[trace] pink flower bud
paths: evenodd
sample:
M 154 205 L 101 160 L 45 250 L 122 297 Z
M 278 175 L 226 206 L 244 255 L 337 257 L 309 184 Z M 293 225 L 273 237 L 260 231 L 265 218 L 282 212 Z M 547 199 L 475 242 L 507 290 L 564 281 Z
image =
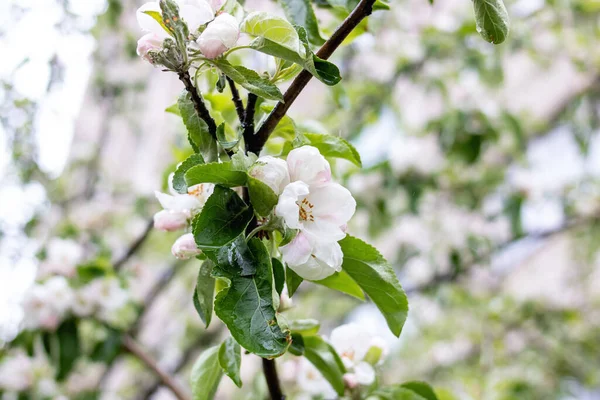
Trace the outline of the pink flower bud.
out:
M 176 258 L 181 259 L 188 259 L 194 256 L 201 254 L 201 250 L 197 248 L 194 238 L 193 233 L 187 233 L 178 238 L 175 242 L 172 247 L 172 253 Z
M 197 42 L 202 53 L 206 57 L 212 59 L 218 57 L 231 48 L 235 46 L 239 37 L 239 24 L 236 18 L 229 14 L 223 13 L 215 18 L 200 35 Z
M 343 377 L 344 383 L 347 388 L 352 389 L 356 388 L 359 384 L 355 374 L 351 373 L 347 373 L 343 375 Z
M 158 50 L 162 48 L 163 38 L 154 33 L 148 33 L 139 39 L 137 45 L 137 54 L 145 60 L 151 63 L 153 62 L 149 56 L 149 50 Z
M 188 215 L 184 212 L 178 212 L 174 211 L 162 210 L 154 215 L 154 227 L 159 230 L 164 231 L 176 231 L 187 227 L 188 223 Z

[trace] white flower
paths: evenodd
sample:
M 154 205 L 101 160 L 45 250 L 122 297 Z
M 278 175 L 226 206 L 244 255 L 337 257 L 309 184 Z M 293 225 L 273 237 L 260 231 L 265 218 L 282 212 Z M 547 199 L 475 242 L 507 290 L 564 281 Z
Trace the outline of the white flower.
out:
M 167 231 L 175 231 L 186 227 L 189 221 L 204 205 L 214 189 L 214 184 L 205 183 L 193 186 L 188 189 L 188 194 L 180 194 L 176 192 L 171 188 L 171 195 L 156 191 L 155 195 L 164 209 L 154 215 L 154 225 L 156 229 Z
M 148 54 L 150 50 L 161 50 L 164 38 L 154 33 L 149 33 L 139 38 L 137 45 L 137 54 L 143 59 L 153 64 L 152 60 Z
M 381 363 L 387 354 L 388 350 L 387 345 L 382 338 L 370 334 L 364 326 L 354 323 L 350 323 L 336 328 L 331 332 L 330 342 L 336 351 L 340 356 L 348 372 L 353 375 L 351 378 L 361 385 L 369 385 L 373 383 L 375 379 L 375 371 L 373 366 Z
M 180 17 L 187 23 L 190 32 L 195 32 L 201 26 L 213 20 L 214 16 L 214 12 L 210 4 L 203 0 L 178 0 L 179 10 Z M 158 0 L 143 4 L 137 11 L 136 15 L 138 23 L 143 30 L 154 34 L 163 39 L 169 37 L 169 33 L 151 16 L 145 12 L 157 12 L 162 15 Z
M 300 362 L 300 366 L 297 378 L 297 382 L 300 389 L 304 392 L 313 396 L 321 396 L 325 399 L 333 399 L 338 398 L 337 394 L 333 388 L 318 370 L 306 359 L 302 358 Z
M 341 270 L 343 255 L 340 245 L 334 241 L 327 242 L 312 238 L 306 233 L 300 232 L 290 243 L 280 248 L 284 262 L 295 272 L 304 279 L 316 281 L 321 280 Z
M 188 259 L 195 256 L 200 254 L 201 250 L 197 246 L 195 242 L 194 237 L 192 233 L 187 233 L 178 238 L 175 242 L 172 247 L 172 253 L 176 258 L 181 259 Z
M 350 192 L 339 184 L 329 182 L 323 185 L 311 186 L 303 181 L 297 181 L 287 185 L 280 197 L 275 211 L 278 216 L 282 217 L 286 225 L 290 228 L 306 232 L 315 238 L 328 241 L 339 241 L 346 236 L 344 229 L 347 223 L 355 212 L 356 203 Z
M 391 144 L 389 156 L 392 169 L 399 174 L 412 170 L 425 175 L 432 174 L 438 171 L 443 167 L 444 159 L 442 152 L 436 136 L 432 135 L 428 135 L 423 137 L 407 136 L 402 137 Z
M 72 276 L 75 272 L 75 268 L 81 260 L 83 256 L 83 250 L 82 246 L 73 240 L 69 239 L 52 238 L 48 243 L 46 249 L 47 255 L 45 260 L 40 264 L 40 268 L 37 276 L 44 277 L 54 274 L 68 276 Z
M 8 355 L 4 359 L 0 365 L 0 387 L 4 390 L 17 392 L 24 391 L 30 387 L 33 382 L 32 369 L 33 365 L 32 360 L 24 351 L 18 350 L 16 353 Z
M 239 24 L 236 18 L 229 14 L 223 13 L 216 17 L 201 34 L 197 41 L 200 50 L 205 57 L 212 59 L 218 57 L 231 48 L 235 46 L 239 38 L 240 31 L 239 28 Z
M 329 163 L 320 153 L 318 149 L 312 146 L 303 146 L 293 150 L 288 155 L 286 161 L 288 165 L 289 173 L 291 182 L 301 181 L 309 185 L 320 185 L 331 181 L 331 172 Z
M 93 286 L 87 285 L 78 289 L 75 294 L 71 307 L 73 312 L 76 316 L 83 317 L 89 316 L 93 314 L 96 309 L 97 305 L 96 292 Z
M 25 317 L 23 322 L 26 329 L 35 329 L 40 327 L 49 330 L 55 329 L 58 325 L 63 317 L 69 309 L 73 298 L 73 293 L 66 279 L 62 276 L 54 276 L 42 284 L 35 284 L 26 294 L 23 301 L 23 305 Z
M 290 182 L 290 178 L 288 170 L 288 164 L 282 159 L 270 156 L 259 157 L 249 172 L 250 175 L 268 185 L 277 195 L 281 194 L 284 189 Z
M 293 301 L 289 296 L 288 290 L 287 287 L 284 287 L 280 296 L 280 300 L 279 305 L 278 312 L 282 312 L 287 310 L 293 307 Z

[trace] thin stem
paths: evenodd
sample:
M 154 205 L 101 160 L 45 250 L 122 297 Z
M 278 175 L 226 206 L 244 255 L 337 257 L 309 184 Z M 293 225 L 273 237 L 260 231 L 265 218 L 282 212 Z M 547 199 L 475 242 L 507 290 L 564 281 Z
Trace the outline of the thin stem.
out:
M 123 347 L 129 352 L 135 356 L 141 361 L 158 376 L 164 386 L 168 387 L 173 393 L 178 400 L 190 400 L 186 393 L 180 388 L 178 383 L 168 374 L 160 368 L 155 360 L 141 348 L 142 347 L 129 336 L 125 336 L 123 340 Z
M 122 267 L 141 247 L 144 243 L 148 237 L 153 228 L 154 224 L 153 219 L 150 219 L 141 235 L 132 243 L 123 256 L 115 261 L 113 265 L 115 271 L 119 271 Z
M 234 81 L 230 77 L 225 77 L 228 83 L 232 94 L 232 100 L 235 106 L 236 111 L 241 124 L 244 124 L 245 114 L 244 106 L 237 88 Z
M 183 72 L 178 73 L 179 78 L 183 83 L 186 89 L 191 96 L 192 102 L 197 113 L 202 120 L 204 120 L 208 127 L 209 132 L 214 139 L 217 140 L 217 134 L 216 136 L 217 127 L 215 121 L 210 114 L 202 98 L 192 83 L 191 78 L 188 71 Z
M 285 115 L 290 107 L 313 76 L 307 70 L 303 70 L 294 80 L 284 95 L 284 101 L 278 103 L 254 136 L 250 142 L 248 150 L 258 154 L 279 122 Z M 361 0 L 349 16 L 343 22 L 333 34 L 323 45 L 316 54 L 318 57 L 327 60 L 333 53 L 364 18 L 371 14 L 373 5 L 376 0 Z
M 282 392 L 278 375 L 276 367 L 275 359 L 269 359 L 263 358 L 262 361 L 264 374 L 268 387 L 270 395 L 272 400 L 284 400 L 285 398 Z
M 235 51 L 243 49 L 251 48 L 251 46 L 247 45 L 240 45 L 242 46 L 237 46 L 230 49 L 223 54 L 223 58 L 225 58 Z
M 253 139 L 254 133 L 254 123 L 255 111 L 256 105 L 258 98 L 255 94 L 249 92 L 248 99 L 243 124 L 243 136 L 247 146 L 250 144 Z

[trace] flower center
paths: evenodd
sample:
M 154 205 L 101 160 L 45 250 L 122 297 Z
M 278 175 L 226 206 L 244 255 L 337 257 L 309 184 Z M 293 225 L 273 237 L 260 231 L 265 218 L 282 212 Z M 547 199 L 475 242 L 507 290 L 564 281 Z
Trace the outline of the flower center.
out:
M 299 217 L 301 221 L 309 221 L 314 222 L 314 217 L 312 211 L 314 205 L 311 203 L 305 198 L 300 202 L 299 207 Z
M 202 194 L 204 190 L 203 184 L 198 184 L 188 189 L 188 194 L 196 197 L 200 197 Z

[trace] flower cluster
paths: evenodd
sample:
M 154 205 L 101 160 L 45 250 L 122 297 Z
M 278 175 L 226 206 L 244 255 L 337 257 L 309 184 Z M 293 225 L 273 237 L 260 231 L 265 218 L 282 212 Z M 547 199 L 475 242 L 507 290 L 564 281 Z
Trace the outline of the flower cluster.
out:
M 202 0 L 177 0 L 180 16 L 187 25 L 191 34 L 196 40 L 191 46 L 197 47 L 204 56 L 210 59 L 214 59 L 236 45 L 240 34 L 239 23 L 235 17 L 221 10 L 225 2 L 221 0 L 213 0 L 209 2 Z M 138 40 L 137 54 L 153 64 L 150 51 L 161 50 L 164 40 L 171 36 L 153 16 L 163 16 L 158 0 L 146 3 L 139 8 L 136 15 L 140 27 L 148 33 Z
M 345 237 L 346 225 L 355 212 L 356 203 L 350 192 L 339 184 L 332 182 L 330 165 L 317 148 L 310 146 L 303 146 L 289 152 L 286 161 L 268 156 L 260 157 L 250 171 L 250 175 L 267 184 L 279 197 L 275 210 L 275 215 L 281 218 L 286 228 L 299 231 L 290 243 L 280 247 L 283 259 L 291 269 L 306 280 L 321 280 L 341 270 L 343 255 L 338 241 Z
M 173 189 L 172 182 L 172 174 L 169 180 L 169 186 L 170 194 L 163 193 L 156 191 L 155 194 L 163 209 L 154 215 L 154 227 L 159 230 L 164 231 L 175 231 L 188 228 L 190 223 L 194 216 L 198 214 L 212 193 L 214 188 L 214 184 L 200 184 L 190 187 L 187 194 L 179 194 Z M 187 259 L 201 253 L 196 245 L 192 233 L 186 233 L 177 239 L 172 247 L 172 252 L 174 256 L 180 259 Z

